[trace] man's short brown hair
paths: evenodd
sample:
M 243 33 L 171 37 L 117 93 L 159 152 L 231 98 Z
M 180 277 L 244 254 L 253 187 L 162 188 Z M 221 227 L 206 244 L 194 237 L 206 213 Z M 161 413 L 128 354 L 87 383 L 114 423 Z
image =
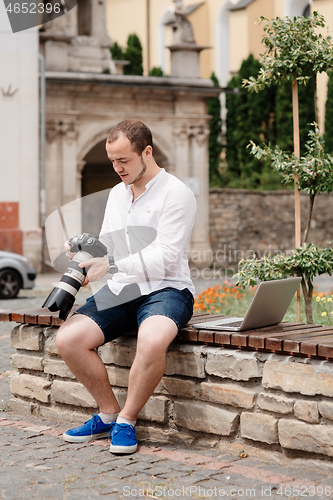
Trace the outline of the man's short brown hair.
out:
M 107 143 L 111 143 L 118 139 L 121 134 L 124 134 L 129 140 L 134 150 L 137 154 L 141 155 L 144 150 L 148 146 L 153 147 L 153 143 L 152 134 L 149 128 L 142 122 L 138 120 L 124 120 L 113 127 L 109 134 L 107 138 Z

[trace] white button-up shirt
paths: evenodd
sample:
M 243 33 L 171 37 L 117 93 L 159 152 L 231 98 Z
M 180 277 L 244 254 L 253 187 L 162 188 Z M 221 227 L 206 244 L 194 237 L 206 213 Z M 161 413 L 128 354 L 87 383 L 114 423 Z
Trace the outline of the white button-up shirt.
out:
M 108 281 L 108 287 L 118 295 L 124 286 L 133 283 L 138 284 L 143 295 L 169 286 L 178 289 L 188 288 L 194 295 L 195 291 L 190 275 L 188 260 L 189 245 L 191 232 L 194 223 L 196 208 L 196 200 L 191 190 L 182 182 L 174 176 L 162 169 L 145 187 L 145 191 L 134 201 L 132 192 L 130 187 L 123 183 L 118 184 L 110 191 L 99 240 L 107 246 L 109 255 L 113 255 L 119 271 Z

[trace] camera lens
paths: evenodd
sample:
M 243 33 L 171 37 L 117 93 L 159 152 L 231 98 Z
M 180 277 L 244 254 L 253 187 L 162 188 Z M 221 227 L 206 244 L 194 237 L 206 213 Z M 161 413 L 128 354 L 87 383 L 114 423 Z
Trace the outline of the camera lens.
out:
M 48 296 L 42 307 L 47 307 L 51 312 L 60 311 L 59 315 L 60 319 L 65 319 L 70 311 L 75 301 L 76 295 L 83 283 L 86 275 L 86 269 L 79 267 L 79 264 L 94 257 L 103 257 L 107 252 L 106 248 L 99 240 L 84 232 L 81 236 L 70 239 L 69 242 L 72 252 L 77 252 L 57 285 Z

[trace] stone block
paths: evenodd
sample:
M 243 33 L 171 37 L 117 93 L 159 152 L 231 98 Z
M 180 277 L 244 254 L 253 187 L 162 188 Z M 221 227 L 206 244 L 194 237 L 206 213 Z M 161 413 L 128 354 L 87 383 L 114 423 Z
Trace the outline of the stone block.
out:
M 325 401 L 323 401 L 318 403 L 318 408 L 319 412 L 322 416 L 322 417 L 326 419 L 333 420 L 333 402 Z
M 127 387 L 128 383 L 129 369 L 117 366 L 106 366 L 106 368 L 111 386 Z
M 290 398 L 270 393 L 265 393 L 263 392 L 258 395 L 257 404 L 260 409 L 269 411 L 281 414 L 288 414 L 293 412 L 294 400 Z
M 12 330 L 11 335 L 11 341 L 12 345 L 15 349 L 19 349 L 33 351 L 42 351 L 42 336 L 43 328 L 33 325 L 28 325 L 22 324 L 17 326 Z
M 170 350 L 168 351 L 166 359 L 166 366 L 165 375 L 182 375 L 190 377 L 201 378 L 205 378 L 205 361 L 201 347 L 188 345 L 183 345 L 181 346 L 172 346 Z
M 187 46 L 184 51 L 178 48 L 174 49 L 170 46 L 171 52 L 171 76 L 177 78 L 200 78 L 200 67 L 199 50 L 190 50 Z
M 26 416 L 30 416 L 32 415 L 35 408 L 35 404 L 33 402 L 29 402 L 16 397 L 14 398 L 9 400 L 8 403 L 8 411 L 11 413 Z
M 138 418 L 142 420 L 152 421 L 160 423 L 164 423 L 166 420 L 166 408 L 167 398 L 160 396 L 151 396 L 143 408 L 139 413 Z
M 54 380 L 52 384 L 51 393 L 52 401 L 69 405 L 91 408 L 97 408 L 97 404 L 93 398 L 83 385 L 77 382 L 66 381 L 58 380 Z
M 57 332 L 58 332 L 59 328 L 58 326 L 45 326 L 43 330 L 44 337 L 47 338 L 56 336 Z
M 225 405 L 230 405 L 235 407 L 239 407 L 249 409 L 254 406 L 255 398 L 256 393 L 252 390 L 248 389 L 232 384 L 219 384 L 217 383 L 203 382 L 200 384 L 201 392 L 201 398 L 210 401 L 219 403 Z
M 192 380 L 186 379 L 182 379 L 175 377 L 170 377 L 164 376 L 156 388 L 154 392 L 157 393 L 161 393 L 181 397 L 193 398 L 197 396 L 197 392 L 196 388 L 197 384 Z
M 64 409 L 58 406 L 52 405 L 54 406 L 39 406 L 39 414 L 44 418 L 51 421 L 59 421 L 63 423 L 66 428 L 68 425 L 68 428 L 81 425 L 86 421 L 90 419 L 94 412 L 95 411 L 89 410 L 85 412 L 72 410 Z
M 16 353 L 11 356 L 11 364 L 14 368 L 30 370 L 37 371 L 43 371 L 43 358 L 38 356 L 34 356 L 22 354 L 18 354 Z
M 194 401 L 176 401 L 174 404 L 174 421 L 176 425 L 196 431 L 226 436 L 230 436 L 237 429 L 239 420 L 239 413 L 234 411 L 224 409 L 220 407 L 211 405 L 207 403 Z
M 121 408 L 123 408 L 124 405 L 126 401 L 127 391 L 127 389 L 115 388 L 114 387 L 113 391 L 116 398 Z
M 222 350 L 218 351 L 213 348 L 207 348 L 207 353 L 206 372 L 209 374 L 224 378 L 240 381 L 247 381 L 254 378 L 260 378 L 262 375 L 262 369 L 261 364 L 256 357 L 256 353 L 247 353 L 239 351 L 224 351 Z
M 265 414 L 261 413 L 256 413 L 244 412 L 241 416 L 240 422 L 241 436 L 249 439 L 269 444 L 278 443 L 278 429 L 277 427 L 278 419 L 270 415 Z
M 35 399 L 41 402 L 47 403 L 49 402 L 50 394 L 51 382 L 47 379 L 31 375 L 25 374 L 21 374 L 12 378 L 10 384 L 10 390 L 13 395 L 15 395 L 30 399 Z
M 140 412 L 138 416 L 138 420 L 145 420 L 155 422 L 164 423 L 166 419 L 166 410 L 167 398 L 160 396 L 151 396 L 148 400 L 145 405 Z M 124 406 L 126 399 L 127 391 L 123 389 L 114 388 L 114 393 L 119 404 L 121 408 Z
M 69 369 L 64 361 L 55 359 L 44 359 L 43 363 L 44 367 L 44 373 L 53 375 L 58 377 L 65 378 L 75 379 L 75 375 Z
M 62 42 L 50 40 L 47 40 L 45 44 L 45 55 L 48 61 L 47 66 L 49 70 L 58 71 L 68 71 L 68 45 L 66 42 Z
M 266 361 L 263 372 L 263 386 L 272 389 L 278 389 L 290 393 L 294 392 L 312 396 L 318 394 L 333 397 L 333 373 L 321 364 L 315 364 L 295 362 Z
M 135 345 L 127 342 L 126 343 L 124 338 L 124 344 L 117 342 L 111 342 L 99 348 L 99 353 L 103 362 L 106 364 L 114 364 L 119 366 L 123 366 L 127 367 L 132 365 L 134 359 L 135 353 Z
M 294 409 L 294 413 L 296 417 L 307 422 L 312 423 L 319 423 L 320 418 L 318 409 L 318 405 L 316 401 L 299 400 L 295 402 Z
M 59 356 L 59 352 L 56 346 L 56 338 L 57 328 L 52 327 L 48 327 L 44 329 L 45 343 L 44 350 L 50 355 L 54 355 Z
M 279 441 L 282 447 L 290 449 L 299 450 L 313 453 L 324 454 L 329 456 L 333 456 L 333 426 L 329 425 L 315 425 L 293 420 L 286 419 L 282 418 L 278 423 Z

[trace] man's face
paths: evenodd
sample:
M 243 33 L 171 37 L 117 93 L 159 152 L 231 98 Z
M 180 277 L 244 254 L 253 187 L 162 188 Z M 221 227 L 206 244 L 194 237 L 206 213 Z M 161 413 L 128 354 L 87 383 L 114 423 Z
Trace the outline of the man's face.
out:
M 120 135 L 116 141 L 106 144 L 106 149 L 108 157 L 112 163 L 114 170 L 125 184 L 130 185 L 139 181 L 145 174 L 147 166 L 142 156 L 133 151 L 133 147 L 128 139 L 125 135 Z

